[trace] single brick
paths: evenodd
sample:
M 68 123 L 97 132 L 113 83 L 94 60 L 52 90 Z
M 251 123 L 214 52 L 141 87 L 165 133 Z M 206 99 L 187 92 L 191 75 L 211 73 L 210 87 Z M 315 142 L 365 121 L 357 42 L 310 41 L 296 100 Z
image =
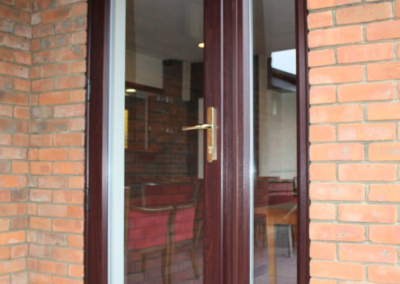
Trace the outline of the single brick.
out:
M 38 260 L 38 272 L 51 274 L 56 275 L 60 275 L 65 276 L 67 272 L 67 265 L 63 263 L 55 262 L 52 261 Z
M 339 244 L 339 261 L 363 262 L 396 263 L 397 257 L 397 251 L 395 247 L 387 246 L 372 245 L 350 244 L 345 244 L 341 243 L 343 244 Z
M 362 184 L 348 184 L 326 183 L 312 183 L 310 186 L 310 200 L 321 200 L 344 201 L 363 201 L 365 198 L 365 186 Z
M 43 10 L 52 9 L 56 8 L 56 0 L 35 0 L 33 4 L 33 7 L 34 11 L 39 11 Z
M 390 62 L 386 63 L 381 63 L 369 64 L 367 67 L 367 76 L 369 81 L 386 80 L 396 79 L 400 79 L 400 62 Z
M 332 181 L 336 180 L 336 165 L 334 164 L 320 164 L 312 163 L 310 166 L 310 180 L 313 181 Z
M 88 14 L 88 4 L 86 3 L 80 3 L 75 5 L 74 5 L 71 12 L 73 17 L 75 17 L 84 16 Z
M 379 43 L 375 44 L 370 44 L 358 45 L 342 47 L 337 49 L 337 57 L 339 63 L 350 63 L 363 62 L 384 60 L 388 60 L 393 58 L 394 48 L 392 43 Z
M 392 4 L 388 2 L 383 3 L 371 4 L 367 5 L 357 6 L 339 9 L 336 12 L 336 23 L 340 25 L 343 24 L 347 24 L 367 22 L 375 21 L 392 18 Z
M 26 260 L 23 258 L 19 259 L 2 262 L 0 264 L 0 274 L 12 273 L 15 272 L 22 271 L 26 269 Z
M 369 266 L 368 267 L 368 277 L 369 281 L 377 283 L 394 284 L 398 283 L 400 278 L 400 267 L 392 266 L 387 266 L 371 265 Z
M 312 48 L 325 46 L 329 46 L 346 44 L 357 43 L 362 41 L 363 37 L 363 30 L 361 26 L 351 26 L 347 27 L 338 27 L 327 29 L 311 31 L 309 32 L 308 39 L 309 47 Z
M 396 120 L 400 119 L 400 103 L 396 103 L 392 102 L 393 103 L 374 103 L 368 104 L 367 111 L 367 116 L 368 120 Z
M 371 201 L 384 202 L 400 202 L 400 185 L 392 184 L 376 184 L 374 185 L 370 185 L 369 194 L 369 200 Z
M 389 39 L 396 39 L 400 38 L 400 21 L 387 21 L 383 22 L 380 22 L 374 23 L 367 25 L 366 30 L 366 37 L 368 41 L 373 41 Z
M 83 146 L 84 144 L 84 134 L 82 133 L 57 133 L 59 134 L 54 134 L 54 146 L 58 147 L 61 146 Z
M 45 23 L 62 20 L 63 19 L 68 19 L 71 15 L 71 11 L 69 7 L 61 7 L 61 8 L 50 10 L 43 12 L 42 20 L 44 24 Z
M 68 246 L 71 247 L 77 247 L 82 248 L 84 244 L 83 236 L 79 235 L 68 235 Z
M 84 226 L 84 222 L 80 220 L 57 219 L 54 219 L 53 222 L 53 231 L 57 232 L 76 233 L 83 233 Z
M 83 45 L 79 46 L 75 46 L 67 48 L 57 50 L 55 53 L 55 57 L 56 61 L 66 61 L 71 60 L 82 59 L 86 57 L 86 45 Z
M 55 89 L 58 90 L 67 89 L 80 88 L 85 87 L 86 83 L 85 79 L 85 75 L 73 75 L 75 76 L 62 77 L 56 78 L 55 81 Z
M 396 18 L 400 18 L 400 3 L 398 0 L 395 4 L 395 16 Z
M 51 200 L 51 191 L 49 190 L 32 190 L 34 189 L 30 190 L 30 199 L 31 201 L 40 202 L 50 202 Z
M 313 9 L 318 9 L 332 7 L 344 5 L 352 4 L 361 2 L 361 0 L 325 0 L 323 1 L 319 0 L 309 0 L 307 1 L 308 7 L 308 9 L 312 10 Z
M 315 242 L 311 242 L 310 249 L 310 257 L 314 259 L 333 260 L 335 260 L 336 256 L 336 245 L 335 243 Z
M 313 13 L 309 14 L 308 17 L 308 28 L 310 29 L 314 29 L 319 28 L 332 26 L 333 23 L 332 18 L 332 11 L 324 11 L 326 12 Z
M 69 68 L 67 63 L 59 63 L 57 64 L 53 64 L 41 66 L 40 71 L 41 78 L 42 77 L 51 77 L 68 74 L 68 68 Z
M 78 219 L 84 219 L 84 207 L 82 206 L 69 206 L 68 209 L 68 216 L 69 218 Z
M 326 67 L 312 68 L 309 73 L 310 77 L 310 85 L 327 84 L 337 84 L 344 83 L 361 82 L 363 79 L 363 73 L 364 67 L 361 65 L 357 65 L 353 66 L 344 66 Z
M 376 141 L 391 140 L 395 139 L 396 133 L 396 127 L 394 123 L 371 123 L 367 124 L 344 124 L 338 126 L 338 141 Z
M 30 170 L 31 174 L 36 175 L 50 175 L 51 173 L 51 163 L 49 162 L 31 162 L 30 165 Z
M 43 93 L 39 95 L 39 105 L 49 105 L 60 104 L 64 104 L 68 103 L 68 92 L 66 91 L 62 91 L 60 92 L 55 92 Z
M 39 152 L 39 160 L 52 161 L 53 161 L 67 160 L 67 149 L 40 149 Z
M 396 207 L 388 205 L 376 205 L 354 204 L 341 204 L 338 211 L 339 213 L 339 220 L 347 222 L 362 222 L 385 223 L 394 223 L 396 220 Z
M 54 247 L 53 250 L 53 257 L 55 260 L 67 262 L 72 263 L 83 264 L 83 251 L 81 250 L 65 248 Z
M 310 110 L 310 123 L 333 123 L 342 122 L 363 121 L 363 109 L 362 105 L 339 105 L 337 106 L 328 106 L 312 107 Z
M 7 6 L 2 6 L 2 7 L 0 10 L 0 16 L 3 20 L 4 19 L 12 20 L 20 22 L 27 24 L 30 24 L 31 20 L 31 14 L 28 12 L 15 9 L 12 8 Z
M 336 128 L 335 126 L 327 125 L 311 125 L 309 129 L 309 138 L 310 142 L 328 142 L 333 141 L 335 140 Z
M 362 101 L 385 100 L 392 100 L 394 97 L 394 85 L 391 83 L 373 83 L 369 84 L 344 85 L 338 86 L 338 98 L 339 102 L 350 102 Z
M 332 49 L 325 49 L 327 50 L 322 50 L 310 51 L 308 57 L 308 62 L 310 67 L 321 66 L 327 65 L 331 65 L 335 64 L 335 57 L 334 50 Z
M 45 79 L 33 80 L 32 83 L 32 91 L 35 92 L 41 92 L 48 91 L 53 89 L 53 79 L 51 78 L 47 78 L 49 79 Z
M 335 220 L 336 218 L 336 208 L 333 204 L 325 203 L 317 203 L 313 202 L 310 207 L 310 219 L 313 220 Z
M 327 87 L 312 87 L 310 90 L 310 104 L 325 104 L 332 103 L 336 102 L 336 91 L 335 87 L 331 86 Z
M 29 92 L 31 91 L 31 82 L 30 80 L 18 79 L 14 79 L 14 88 L 16 91 Z M 0 83 L 1 85 L 1 81 Z
M 84 173 L 84 167 L 83 163 L 79 162 L 56 162 L 54 163 L 53 164 L 53 173 L 59 175 L 83 175 Z
M 364 160 L 364 145 L 360 144 L 319 144 L 315 145 L 310 145 L 310 161 L 343 161 L 360 160 Z
M 396 181 L 396 165 L 390 164 L 340 164 L 338 168 L 339 181 Z
M 38 207 L 38 216 L 49 217 L 67 217 L 67 206 L 63 205 L 55 205 L 43 204 L 39 204 Z
M 54 117 L 67 117 L 84 116 L 85 112 L 85 105 L 83 104 L 72 104 L 68 105 L 56 106 L 54 110 Z
M 400 243 L 400 226 L 389 225 L 370 225 L 369 228 L 369 240 L 374 243 L 387 244 L 394 244 L 399 245 Z
M 360 281 L 364 280 L 365 269 L 364 265 L 360 264 L 353 263 L 335 262 L 322 261 L 312 260 L 310 264 L 310 273 L 312 277 L 328 278 L 348 280 Z
M 309 232 L 310 230 L 310 239 L 313 240 L 335 241 L 356 242 L 360 242 L 365 240 L 365 227 L 361 225 L 339 224 L 310 223 Z
M 372 161 L 400 161 L 400 143 L 375 143 L 369 145 L 369 160 Z
M 62 189 L 66 188 L 67 180 L 65 177 L 51 176 L 47 176 L 49 177 L 39 177 L 38 179 L 39 187 L 41 188 L 45 188 Z

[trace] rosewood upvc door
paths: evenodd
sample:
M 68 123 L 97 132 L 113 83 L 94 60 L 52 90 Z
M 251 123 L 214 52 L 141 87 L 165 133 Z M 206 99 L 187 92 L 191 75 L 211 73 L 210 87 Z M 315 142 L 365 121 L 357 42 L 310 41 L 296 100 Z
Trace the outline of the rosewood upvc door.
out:
M 203 283 L 207 284 L 286 283 L 306 283 L 309 279 L 308 269 L 307 126 L 307 81 L 305 25 L 306 0 L 90 0 L 90 11 L 88 85 L 87 122 L 87 192 L 85 254 L 85 283 L 142 283 Z M 291 73 L 281 70 L 272 52 L 291 50 L 294 56 L 288 64 L 298 70 Z M 275 26 L 273 9 L 285 11 L 284 16 L 292 18 L 286 29 L 268 29 Z M 270 48 L 278 39 L 277 33 L 286 33 L 287 45 Z M 292 241 L 281 249 L 279 239 Z M 279 152 L 279 164 L 272 157 Z

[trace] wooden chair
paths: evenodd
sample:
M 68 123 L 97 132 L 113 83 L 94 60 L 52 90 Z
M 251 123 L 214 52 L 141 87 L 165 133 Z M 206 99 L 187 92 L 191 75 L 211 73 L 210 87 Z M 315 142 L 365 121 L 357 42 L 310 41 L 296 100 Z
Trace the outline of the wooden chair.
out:
M 262 207 L 275 205 L 292 202 L 298 199 L 294 189 L 295 187 L 295 182 L 289 181 L 281 181 L 279 182 L 269 182 L 266 184 L 259 184 L 260 188 L 256 189 L 256 193 L 258 191 L 255 198 L 255 207 Z M 262 241 L 263 247 L 265 247 L 267 242 L 265 232 L 266 230 L 265 215 L 260 213 L 256 213 L 254 217 L 254 241 L 256 246 L 260 238 Z M 295 241 L 297 238 L 297 230 L 290 225 L 288 225 L 288 238 L 289 256 L 292 257 L 293 255 L 293 250 L 292 248 L 296 245 Z M 268 187 L 267 191 L 264 187 Z
M 128 202 L 127 206 L 133 206 L 134 210 L 138 210 L 142 212 L 153 213 L 156 206 L 163 206 L 163 212 L 169 212 L 170 216 L 168 225 L 168 246 L 165 252 L 163 246 L 157 249 L 163 249 L 163 265 L 165 260 L 168 268 L 165 272 L 163 269 L 163 279 L 167 274 L 167 283 L 172 283 L 173 265 L 173 258 L 176 246 L 186 246 L 189 252 L 195 277 L 198 278 L 200 277 L 195 255 L 195 248 L 199 240 L 203 222 L 199 222 L 195 231 L 195 226 L 196 210 L 200 186 L 200 182 L 179 182 L 177 183 L 165 183 L 159 184 L 153 183 L 137 185 L 133 185 L 127 188 L 127 197 Z M 137 253 L 142 253 L 142 272 L 146 272 L 146 254 L 154 250 L 141 250 Z M 175 194 L 176 200 L 170 197 Z M 167 258 L 164 257 L 164 253 L 167 253 Z M 168 192 L 173 193 L 169 195 Z
M 200 276 L 198 269 L 195 253 L 195 240 L 194 227 L 196 208 L 196 203 L 190 204 L 175 206 L 174 216 L 172 220 L 171 229 L 171 234 L 170 241 L 171 239 L 170 258 L 170 266 L 171 270 L 169 274 L 170 275 L 170 279 L 169 283 L 172 283 L 174 254 L 176 246 L 186 246 L 188 250 L 191 261 L 194 274 L 195 278 L 199 280 Z
M 132 252 L 140 254 L 142 258 L 142 272 L 145 272 L 146 268 L 146 254 L 155 251 L 160 250 L 162 254 L 162 261 L 161 272 L 163 284 L 169 284 L 169 279 L 170 267 L 169 258 L 171 246 L 171 226 L 175 212 L 175 208 L 171 206 L 160 208 L 153 208 L 133 207 L 128 210 L 126 221 L 126 251 L 127 249 L 126 258 Z

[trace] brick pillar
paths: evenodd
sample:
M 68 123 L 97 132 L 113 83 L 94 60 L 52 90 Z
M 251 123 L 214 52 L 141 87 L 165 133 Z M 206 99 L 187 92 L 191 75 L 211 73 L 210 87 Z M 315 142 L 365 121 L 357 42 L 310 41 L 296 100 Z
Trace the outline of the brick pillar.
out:
M 28 186 L 29 169 L 28 158 L 29 141 L 28 124 L 30 117 L 29 97 L 30 87 L 29 73 L 32 64 L 30 50 L 31 29 L 30 25 L 31 17 L 30 9 L 31 1 L 9 1 L 2 0 L 0 4 L 0 283 L 27 283 L 26 258 L 28 253 L 27 236 L 28 221 L 27 216 L 27 201 L 29 197 Z
M 83 218 L 85 94 L 87 7 L 86 1 L 74 0 L 0 0 L 0 215 L 0 283 L 83 283 Z
M 400 57 L 398 42 L 400 38 L 400 2 L 388 1 L 376 1 L 370 4 L 360 0 L 326 1 L 309 0 L 309 56 L 311 89 L 310 94 L 310 139 L 311 143 L 310 194 L 312 202 L 310 210 L 311 264 L 312 284 L 350 283 L 341 281 L 354 281 L 384 283 L 398 283 L 400 278 L 399 255 L 400 234 L 399 217 L 400 187 L 399 175 L 400 145 L 399 139 L 400 105 L 399 101 Z
M 31 98 L 31 120 L 29 125 L 30 141 L 30 198 L 28 203 L 30 224 L 28 232 L 29 252 L 28 261 L 29 283 L 65 283 L 83 283 L 83 267 L 84 191 L 84 159 L 85 97 L 86 73 L 87 6 L 86 1 L 72 0 L 34 0 L 32 19 L 33 35 L 31 46 L 33 61 L 31 72 L 32 87 Z M 67 280 L 71 277 L 76 280 Z

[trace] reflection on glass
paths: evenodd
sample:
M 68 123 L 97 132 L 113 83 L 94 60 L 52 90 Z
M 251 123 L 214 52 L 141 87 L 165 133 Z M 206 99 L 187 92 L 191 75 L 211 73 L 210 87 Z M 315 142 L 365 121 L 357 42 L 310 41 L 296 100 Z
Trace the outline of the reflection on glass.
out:
M 296 266 L 297 240 L 297 159 L 296 146 L 297 142 L 296 125 L 296 66 L 295 33 L 295 0 L 253 0 L 253 15 L 254 91 L 254 123 L 253 127 L 254 139 L 254 147 L 256 174 L 254 184 L 254 233 L 253 272 L 255 284 L 295 284 L 297 275 Z
M 182 126 L 203 123 L 203 49 L 198 44 L 203 42 L 203 0 L 171 0 L 165 1 L 127 0 L 126 67 L 125 115 L 126 126 L 125 131 L 125 283 L 203 283 L 203 169 L 204 165 L 203 152 L 203 134 L 196 131 L 183 133 Z

